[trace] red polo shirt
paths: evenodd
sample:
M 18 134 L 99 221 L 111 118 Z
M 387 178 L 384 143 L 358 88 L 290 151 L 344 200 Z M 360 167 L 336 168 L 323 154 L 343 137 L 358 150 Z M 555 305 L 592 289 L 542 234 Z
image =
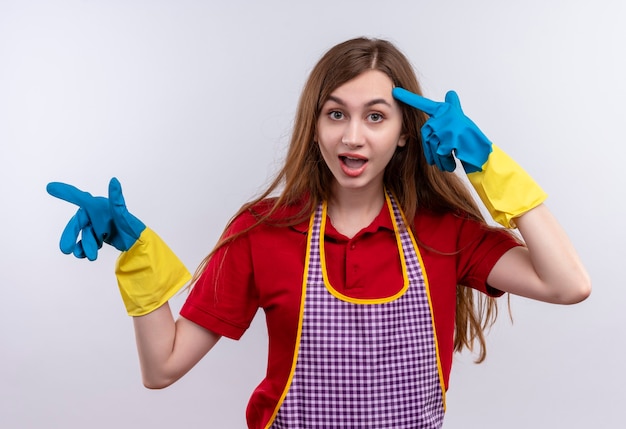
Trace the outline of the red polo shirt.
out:
M 263 427 L 270 417 L 285 386 L 291 369 L 297 331 L 307 239 L 308 221 L 294 227 L 259 225 L 219 251 L 211 261 L 190 294 L 181 311 L 182 316 L 218 334 L 238 340 L 249 326 L 258 309 L 262 308 L 266 315 L 269 339 L 269 352 L 267 376 L 252 395 L 248 408 L 249 427 Z M 452 360 L 456 304 L 456 285 L 461 284 L 498 297 L 501 292 L 488 287 L 486 279 L 494 264 L 505 252 L 518 244 L 508 233 L 450 213 L 441 215 L 422 210 L 415 216 L 415 235 L 429 284 L 443 376 L 447 387 Z M 334 288 L 345 295 L 356 298 L 379 298 L 393 295 L 401 289 L 403 282 L 400 260 L 389 209 L 385 205 L 373 223 L 350 239 L 339 233 L 328 219 L 325 234 L 326 263 L 329 279 Z M 253 224 L 256 220 L 251 213 L 244 213 L 233 222 L 226 234 L 232 234 Z

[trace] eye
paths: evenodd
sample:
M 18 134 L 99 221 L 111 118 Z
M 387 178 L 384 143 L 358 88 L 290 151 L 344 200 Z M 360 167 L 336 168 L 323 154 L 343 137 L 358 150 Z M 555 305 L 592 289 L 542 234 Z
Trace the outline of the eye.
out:
M 344 118 L 344 116 L 342 112 L 341 111 L 333 110 L 334 111 L 330 111 L 328 115 L 329 115 L 330 119 L 336 120 L 340 120 Z
M 383 119 L 383 115 L 379 113 L 373 113 L 369 114 L 369 120 L 372 122 L 376 122 L 374 123 L 381 122 Z

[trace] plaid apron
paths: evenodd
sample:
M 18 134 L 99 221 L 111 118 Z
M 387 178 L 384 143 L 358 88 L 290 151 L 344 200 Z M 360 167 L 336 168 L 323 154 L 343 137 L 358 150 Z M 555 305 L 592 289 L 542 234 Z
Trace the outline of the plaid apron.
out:
M 273 429 L 296 428 L 392 428 L 397 429 L 440 428 L 443 423 L 445 399 L 426 279 L 421 269 L 420 258 L 415 242 L 392 195 L 388 194 L 385 201 L 392 213 L 405 281 L 403 289 L 395 296 L 371 300 L 350 298 L 333 289 L 326 276 L 323 242 L 326 214 L 326 204 L 321 205 L 312 216 L 310 227 L 298 340 L 290 378 L 272 419 L 267 425 Z

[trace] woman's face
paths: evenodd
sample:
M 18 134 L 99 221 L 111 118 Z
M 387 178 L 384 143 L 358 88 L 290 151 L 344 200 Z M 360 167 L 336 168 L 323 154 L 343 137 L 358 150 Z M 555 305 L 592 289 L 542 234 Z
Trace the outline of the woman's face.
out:
M 393 81 L 385 74 L 377 70 L 370 70 L 345 83 L 334 90 L 322 107 L 316 130 L 316 137 L 321 153 L 335 180 L 333 191 L 348 190 L 382 189 L 384 171 L 397 147 L 406 145 L 406 140 L 402 133 L 402 110 L 392 96 Z

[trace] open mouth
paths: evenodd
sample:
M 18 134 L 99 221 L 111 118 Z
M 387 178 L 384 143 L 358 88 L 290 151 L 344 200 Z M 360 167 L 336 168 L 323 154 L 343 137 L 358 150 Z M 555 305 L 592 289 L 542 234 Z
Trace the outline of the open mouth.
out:
M 340 156 L 339 158 L 344 165 L 350 169 L 359 169 L 364 166 L 367 161 L 367 159 L 353 157 L 347 156 Z

